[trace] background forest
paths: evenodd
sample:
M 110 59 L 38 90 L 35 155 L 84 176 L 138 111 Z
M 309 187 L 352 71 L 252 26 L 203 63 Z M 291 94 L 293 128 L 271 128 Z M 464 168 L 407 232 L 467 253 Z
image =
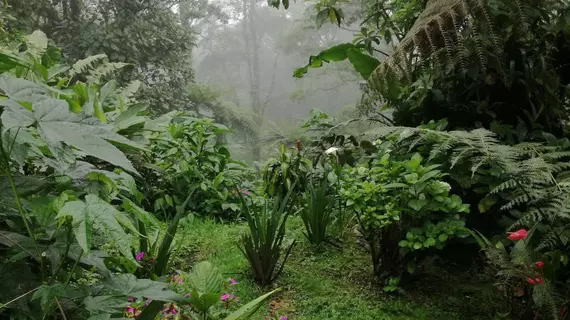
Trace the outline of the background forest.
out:
M 292 3 L 287 0 L 4 0 L 0 5 L 0 247 L 0 317 L 13 319 L 205 319 L 570 319 L 570 283 L 568 261 L 570 250 L 570 144 L 568 126 L 570 111 L 570 3 L 560 0 L 366 0 L 356 1 L 314 0 Z

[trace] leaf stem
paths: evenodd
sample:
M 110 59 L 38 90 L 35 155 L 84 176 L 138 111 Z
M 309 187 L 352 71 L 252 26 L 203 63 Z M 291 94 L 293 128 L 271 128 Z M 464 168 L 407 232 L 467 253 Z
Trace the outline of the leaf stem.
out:
M 66 317 L 63 309 L 58 299 L 56 298 L 54 298 L 57 305 L 61 313 L 63 319 L 66 320 L 67 320 L 67 317 Z
M 9 156 L 4 148 L 3 143 L 3 139 L 0 138 L 0 151 L 6 173 L 14 196 L 17 209 L 22 219 L 26 229 L 32 241 L 40 262 L 41 268 L 42 279 L 44 279 L 45 271 L 42 257 L 37 245 L 37 242 L 34 234 L 28 222 L 28 218 L 23 209 L 14 181 L 10 166 L 10 161 Z M 14 137 L 15 142 L 16 137 Z
M 0 310 L 4 308 L 10 304 L 22 298 L 31 293 L 32 293 L 40 288 L 41 287 L 37 287 L 33 289 L 11 300 L 5 303 L 0 305 Z
M 68 285 L 77 266 L 78 265 L 81 258 L 83 254 L 83 250 L 81 250 L 81 252 L 77 258 L 72 268 L 69 273 L 69 277 L 67 279 L 65 283 L 65 287 L 66 289 Z

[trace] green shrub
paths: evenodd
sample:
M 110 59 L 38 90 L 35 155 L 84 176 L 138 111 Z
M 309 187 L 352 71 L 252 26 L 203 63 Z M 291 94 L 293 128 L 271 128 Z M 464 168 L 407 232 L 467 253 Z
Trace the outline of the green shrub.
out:
M 300 150 L 291 151 L 291 155 L 287 153 L 284 145 L 281 145 L 279 158 L 274 159 L 270 159 L 266 165 L 262 170 L 262 174 L 265 187 L 265 193 L 271 196 L 279 195 L 284 196 L 288 191 L 294 190 L 293 197 L 296 197 L 298 193 L 304 192 L 304 188 L 307 183 L 307 178 L 310 171 L 310 162 L 302 155 Z
M 0 56 L 0 92 L 3 102 L 0 148 L 0 180 L 3 186 L 1 204 L 4 213 L 0 219 L 1 231 L 0 300 L 10 302 L 3 305 L 0 316 L 21 319 L 61 318 L 117 315 L 122 313 L 128 297 L 144 291 L 144 296 L 159 301 L 179 301 L 184 298 L 169 290 L 164 282 L 138 278 L 133 274 L 144 268 L 143 252 L 135 255 L 134 240 L 137 235 L 162 231 L 162 225 L 150 214 L 133 205 L 141 197 L 133 177 L 139 174 L 127 156 L 139 154 L 146 147 L 141 128 L 152 120 L 139 114 L 145 109 L 144 105 L 132 103 L 127 88 L 117 88 L 114 79 L 101 85 L 100 80 L 122 65 L 107 63 L 105 55 L 91 56 L 69 67 L 58 64 L 59 49 L 48 46 L 49 41 L 40 30 L 25 38 L 26 52 L 3 50 Z M 98 63 L 105 65 L 106 74 L 94 67 Z M 76 80 L 87 73 L 87 84 Z
M 449 194 L 450 186 L 442 180 L 444 174 L 437 169 L 438 165 L 422 166 L 422 156 L 416 154 L 409 159 L 399 160 L 388 151 L 379 154 L 368 166 L 361 165 L 350 169 L 343 182 L 341 193 L 348 207 L 355 212 L 361 229 L 370 247 L 375 275 L 380 277 L 389 276 L 399 276 L 406 266 L 411 273 L 414 269 L 415 253 L 433 249 L 441 249 L 452 236 L 468 236 L 468 231 L 464 226 L 464 219 L 458 214 L 469 212 L 469 205 L 462 203 L 460 197 Z
M 327 239 L 327 229 L 330 225 L 332 220 L 332 214 L 331 199 L 327 196 L 328 182 L 327 176 L 325 176 L 315 183 L 312 181 L 307 184 L 305 195 L 306 204 L 300 212 L 300 215 L 303 221 L 306 230 L 305 235 L 310 243 L 314 245 L 320 245 Z
M 152 143 L 150 150 L 142 161 L 141 172 L 143 176 L 142 180 L 146 197 L 142 201 L 142 205 L 149 211 L 153 211 L 164 214 L 165 218 L 172 218 L 191 190 L 195 192 L 188 204 L 188 210 L 204 216 L 226 219 L 232 219 L 239 215 L 239 197 L 234 188 L 234 182 L 240 186 L 240 192 L 249 192 L 252 187 L 248 182 L 248 176 L 251 172 L 246 165 L 231 158 L 229 151 L 220 141 L 221 137 L 229 132 L 229 129 L 208 119 L 200 119 L 192 117 L 187 113 L 172 114 L 169 123 L 161 130 L 150 135 Z
M 282 244 L 284 237 L 287 218 L 293 213 L 294 208 L 290 200 L 294 185 L 285 196 L 277 195 L 272 200 L 266 199 L 264 204 L 260 210 L 254 210 L 246 204 L 245 200 L 242 195 L 242 208 L 248 224 L 249 232 L 243 236 L 238 246 L 247 259 L 251 267 L 254 280 L 261 285 L 269 285 L 278 277 L 281 272 L 293 246 L 294 242 L 287 247 L 280 265 L 279 262 L 283 252 Z

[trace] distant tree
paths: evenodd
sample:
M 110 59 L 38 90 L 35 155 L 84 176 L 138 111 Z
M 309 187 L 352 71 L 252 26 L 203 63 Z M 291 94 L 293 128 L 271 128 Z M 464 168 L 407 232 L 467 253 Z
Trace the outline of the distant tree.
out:
M 180 1 L 168 0 L 60 0 L 53 1 L 42 0 L 7 0 L 7 12 L 13 15 L 17 22 L 16 28 L 29 32 L 36 29 L 41 29 L 62 48 L 62 52 L 71 60 L 81 59 L 94 54 L 105 53 L 111 60 L 132 64 L 131 68 L 124 69 L 119 80 L 125 82 L 140 80 L 143 84 L 138 96 L 150 102 L 154 112 L 176 109 L 186 109 L 191 107 L 187 88 L 194 78 L 191 62 L 191 52 L 196 41 L 191 26 L 190 18 L 196 18 L 188 1 L 183 1 L 181 8 L 188 8 L 182 17 L 173 10 Z

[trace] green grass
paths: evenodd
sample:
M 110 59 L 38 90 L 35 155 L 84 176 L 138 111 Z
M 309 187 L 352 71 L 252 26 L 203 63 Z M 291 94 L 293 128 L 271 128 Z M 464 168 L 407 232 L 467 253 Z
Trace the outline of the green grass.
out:
M 272 307 L 262 308 L 253 319 L 277 319 L 282 315 L 294 320 L 349 319 L 353 320 L 456 319 L 490 319 L 494 309 L 486 310 L 478 305 L 487 304 L 495 298 L 489 294 L 488 285 L 478 287 L 467 283 L 458 286 L 458 281 L 467 281 L 471 277 L 467 275 L 462 279 L 448 277 L 442 286 L 437 285 L 438 281 L 431 279 L 414 282 L 412 288 L 406 288 L 403 293 L 395 297 L 383 293 L 381 286 L 375 284 L 371 276 L 370 261 L 366 251 L 357 245 L 354 239 L 346 239 L 342 249 L 329 247 L 319 251 L 315 250 L 308 245 L 302 234 L 303 225 L 300 219 L 296 217 L 289 220 L 287 236 L 288 241 L 296 238 L 297 242 L 281 276 L 273 287 L 280 287 L 283 291 L 274 297 L 271 303 Z M 239 282 L 236 295 L 244 302 L 250 301 L 271 288 L 261 289 L 250 279 L 249 268 L 246 260 L 236 245 L 240 235 L 248 228 L 243 224 L 219 224 L 212 221 L 201 221 L 197 220 L 190 224 L 183 225 L 176 238 L 174 268 L 184 271 L 190 270 L 194 262 L 208 260 L 218 267 L 226 277 L 232 277 Z M 272 314 L 269 309 L 277 309 Z

